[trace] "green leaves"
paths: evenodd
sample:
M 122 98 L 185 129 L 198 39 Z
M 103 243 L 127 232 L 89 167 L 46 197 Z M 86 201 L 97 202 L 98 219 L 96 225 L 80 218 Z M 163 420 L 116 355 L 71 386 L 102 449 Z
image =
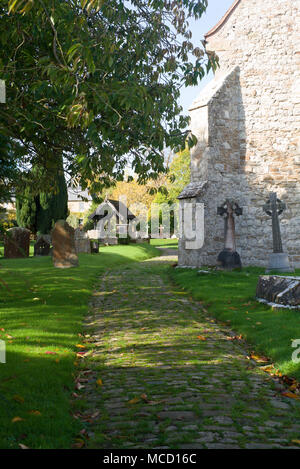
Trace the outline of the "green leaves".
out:
M 81 0 L 81 5 L 83 9 L 87 9 L 85 10 L 89 13 L 93 8 L 98 12 L 101 8 L 104 3 L 105 0 Z
M 12 13 L 18 12 L 24 14 L 28 13 L 30 11 L 34 4 L 34 0 L 28 0 L 30 1 L 24 0 L 9 0 L 8 3 L 8 11 L 9 13 L 14 12 Z
M 196 85 L 205 73 L 206 66 L 216 66 L 215 57 L 208 58 L 203 49 L 192 44 L 187 20 L 188 16 L 199 17 L 207 4 L 206 0 L 184 0 L 177 2 L 161 0 L 82 0 L 75 2 L 9 0 L 7 12 L 2 8 L 1 25 L 9 40 L 3 49 L 0 65 L 1 78 L 10 83 L 7 104 L 1 106 L 0 131 L 10 136 L 14 145 L 21 137 L 24 150 L 19 162 L 28 164 L 37 163 L 47 169 L 49 176 L 39 184 L 51 184 L 52 170 L 47 163 L 48 149 L 56 159 L 62 156 L 69 174 L 83 186 L 87 183 L 86 178 L 97 174 L 97 183 L 105 186 L 115 178 L 122 178 L 127 162 L 131 162 L 141 181 L 163 170 L 164 148 L 186 148 L 188 117 L 181 115 L 182 108 L 177 103 L 182 85 Z M 189 137 L 188 146 L 195 144 L 195 140 Z M 77 155 L 85 155 L 86 160 L 77 159 Z

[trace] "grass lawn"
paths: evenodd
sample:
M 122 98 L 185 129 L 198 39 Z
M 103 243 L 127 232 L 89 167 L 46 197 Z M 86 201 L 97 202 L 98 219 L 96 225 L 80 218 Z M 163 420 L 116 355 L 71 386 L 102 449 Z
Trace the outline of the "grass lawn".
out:
M 153 246 L 177 249 L 178 247 L 178 239 L 151 239 L 150 244 Z
M 0 259 L 0 279 L 4 280 L 7 286 L 0 285 L 0 339 L 5 340 L 7 353 L 6 364 L 0 363 L 0 448 L 18 448 L 20 443 L 32 448 L 69 448 L 79 428 L 77 422 L 72 416 L 70 398 L 74 390 L 75 356 L 80 349 L 75 346 L 81 343 L 82 320 L 88 309 L 88 301 L 98 276 L 109 268 L 155 256 L 158 252 L 155 247 L 147 244 L 124 246 L 114 246 L 102 248 L 99 255 L 91 255 L 83 254 L 79 256 L 80 267 L 68 269 L 54 269 L 50 257 L 19 259 Z
M 292 354 L 295 349 L 291 347 L 292 341 L 300 338 L 300 310 L 275 309 L 259 303 L 255 299 L 256 286 L 259 274 L 264 274 L 264 269 L 248 267 L 239 272 L 235 271 L 231 272 L 213 271 L 209 274 L 199 274 L 196 269 L 171 269 L 171 275 L 174 281 L 187 291 L 196 299 L 202 301 L 209 313 L 217 319 L 230 325 L 234 331 L 243 336 L 256 352 L 271 358 L 276 368 L 282 373 L 295 378 L 300 382 L 300 364 L 292 363 Z M 296 274 L 300 274 L 299 269 Z

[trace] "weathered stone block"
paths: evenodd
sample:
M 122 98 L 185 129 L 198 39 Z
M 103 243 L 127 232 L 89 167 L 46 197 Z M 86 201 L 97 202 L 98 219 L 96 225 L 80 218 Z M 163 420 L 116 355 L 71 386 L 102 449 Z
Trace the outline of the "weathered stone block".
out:
M 87 233 L 80 229 L 80 228 L 76 228 L 74 233 L 75 247 L 76 253 L 86 253 L 90 254 L 91 252 L 91 245 L 90 240 L 88 237 Z
M 257 287 L 256 294 L 257 298 L 265 300 L 268 302 L 289 306 L 300 306 L 300 277 L 269 276 L 260 276 Z

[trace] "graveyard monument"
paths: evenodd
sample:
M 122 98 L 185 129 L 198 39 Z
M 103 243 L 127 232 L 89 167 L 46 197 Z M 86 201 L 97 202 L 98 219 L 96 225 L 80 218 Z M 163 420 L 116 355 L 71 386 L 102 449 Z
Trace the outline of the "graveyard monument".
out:
M 283 252 L 282 242 L 280 228 L 279 217 L 283 212 L 286 208 L 286 204 L 277 198 L 277 194 L 275 192 L 271 192 L 269 198 L 267 202 L 263 208 L 267 215 L 269 215 L 272 219 L 273 250 L 273 252 L 269 258 L 268 272 L 272 270 L 276 270 L 280 272 L 292 272 L 293 270 L 290 266 L 289 259 L 287 254 Z
M 30 237 L 30 231 L 24 228 L 18 227 L 13 227 L 8 230 L 5 234 L 4 241 L 4 258 L 18 258 L 29 257 Z
M 241 268 L 242 264 L 241 263 L 240 255 L 236 252 L 236 247 L 235 224 L 234 215 L 238 216 L 242 215 L 243 211 L 236 202 L 227 200 L 222 206 L 218 207 L 217 214 L 224 217 L 224 248 L 218 256 L 217 261 L 223 268 L 228 269 Z
M 58 220 L 55 224 L 51 234 L 52 238 L 52 243 L 53 247 L 52 256 L 54 267 L 59 268 L 69 268 L 78 266 L 78 258 L 75 247 L 74 230 L 65 220 Z

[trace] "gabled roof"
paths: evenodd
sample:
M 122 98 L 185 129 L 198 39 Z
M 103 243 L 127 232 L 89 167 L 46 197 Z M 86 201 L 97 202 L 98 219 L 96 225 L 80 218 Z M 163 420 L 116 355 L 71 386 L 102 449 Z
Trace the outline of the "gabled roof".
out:
M 135 219 L 136 217 L 122 202 L 110 199 L 107 199 L 99 205 L 95 211 L 87 218 L 92 219 L 96 217 L 103 217 L 103 207 L 106 205 L 111 205 L 117 213 L 119 216 L 119 214 L 123 214 L 127 211 L 127 219 L 130 220 Z
M 211 36 L 219 30 L 227 20 L 241 1 L 242 0 L 235 0 L 233 4 L 225 14 L 215 26 L 204 35 L 205 39 L 206 39 Z

